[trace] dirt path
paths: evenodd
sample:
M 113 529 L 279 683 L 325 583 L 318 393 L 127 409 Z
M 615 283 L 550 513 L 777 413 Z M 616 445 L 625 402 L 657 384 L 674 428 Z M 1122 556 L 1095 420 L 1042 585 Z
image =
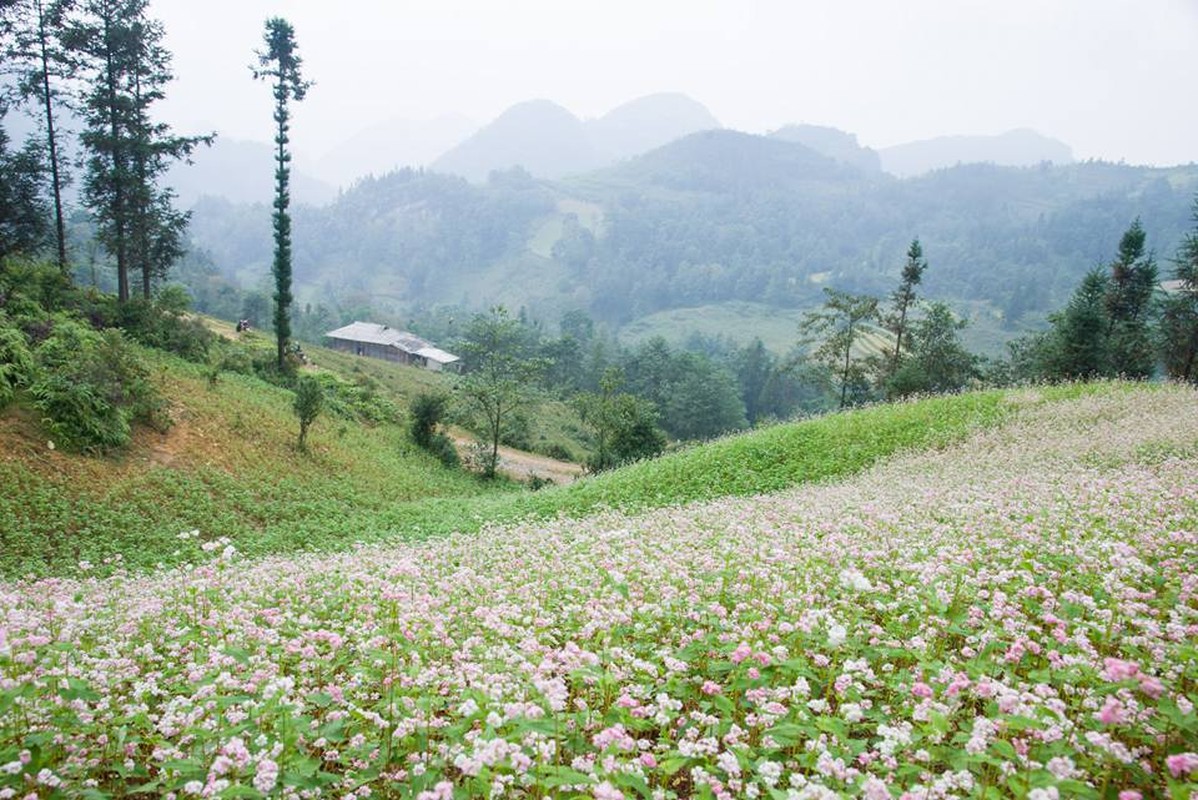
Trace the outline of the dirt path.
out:
M 498 452 L 499 456 L 498 471 L 515 480 L 526 481 L 533 477 L 550 480 L 555 484 L 562 485 L 572 483 L 586 472 L 582 466 L 571 462 L 557 460 L 546 456 L 519 450 L 501 445 Z M 463 458 L 476 441 L 466 436 L 454 433 L 453 440 L 460 454 Z

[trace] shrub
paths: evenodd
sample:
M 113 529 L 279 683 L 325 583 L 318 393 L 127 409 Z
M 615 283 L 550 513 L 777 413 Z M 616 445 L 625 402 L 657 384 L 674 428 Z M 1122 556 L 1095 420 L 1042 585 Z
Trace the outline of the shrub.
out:
M 434 455 L 445 465 L 451 467 L 459 466 L 460 460 L 452 439 L 443 432 L 438 430 L 443 421 L 449 406 L 450 399 L 447 395 L 435 393 L 419 393 L 413 401 L 409 410 L 409 435 L 414 443 Z
M 453 441 L 449 436 L 442 432 L 437 432 L 432 436 L 426 449 L 440 460 L 443 465 L 453 468 L 460 466 L 461 461 Z
M 4 317 L 0 314 L 0 408 L 6 406 L 13 398 L 17 389 L 27 384 L 31 377 L 34 367 L 33 359 L 26 338 L 22 332 L 11 325 Z
M 190 300 L 181 287 L 169 286 L 152 302 L 136 298 L 117 306 L 117 322 L 131 337 L 146 345 L 171 352 L 195 363 L 203 363 L 207 361 L 209 351 L 216 339 L 216 335 L 197 319 L 187 316 Z
M 428 449 L 438 426 L 443 422 L 449 403 L 448 395 L 429 393 L 420 393 L 413 400 L 409 410 L 410 419 L 409 432 L 414 443 L 423 448 Z
M 88 452 L 106 452 L 128 445 L 133 421 L 145 422 L 163 431 L 170 425 L 165 404 L 149 380 L 149 369 L 117 329 L 98 333 L 78 321 L 62 317 L 55 319 L 49 336 L 34 353 L 35 372 L 29 388 L 35 407 L 42 411 L 53 436 L 67 447 Z
M 298 379 L 295 390 L 294 409 L 300 425 L 298 445 L 301 450 L 306 450 L 306 437 L 308 429 L 319 415 L 324 405 L 324 391 L 320 379 L 310 375 L 304 375 Z

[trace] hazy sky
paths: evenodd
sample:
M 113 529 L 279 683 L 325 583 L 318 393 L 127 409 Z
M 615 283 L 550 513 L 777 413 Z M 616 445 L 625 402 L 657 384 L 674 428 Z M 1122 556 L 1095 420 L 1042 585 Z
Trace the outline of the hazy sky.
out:
M 249 68 L 267 16 L 282 15 L 293 23 L 308 77 L 317 84 L 295 113 L 295 150 L 314 158 L 367 125 L 393 118 L 423 120 L 458 112 L 482 124 L 522 99 L 550 98 L 583 117 L 596 117 L 624 101 L 658 91 L 682 91 L 707 106 L 725 126 L 761 133 L 794 122 L 831 125 L 857 134 L 862 144 L 878 147 L 949 133 L 995 133 L 1026 126 L 1069 143 L 1078 157 L 1160 164 L 1198 162 L 1198 0 L 568 0 L 151 0 L 151 12 L 166 23 L 177 78 L 163 112 L 181 133 L 212 129 L 232 138 L 269 140 L 272 126 L 270 89 L 251 80 Z

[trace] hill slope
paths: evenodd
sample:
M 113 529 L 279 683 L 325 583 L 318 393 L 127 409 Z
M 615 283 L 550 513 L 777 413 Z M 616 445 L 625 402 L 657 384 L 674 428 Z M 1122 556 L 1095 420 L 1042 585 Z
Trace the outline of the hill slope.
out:
M 0 787 L 22 788 L 38 774 L 70 791 L 201 791 L 207 781 L 229 795 L 256 796 L 282 786 L 348 792 L 482 795 L 505 776 L 535 794 L 692 797 L 735 783 L 765 797 L 778 786 L 803 787 L 803 797 L 980 794 L 1101 797 L 1101 787 L 1153 797 L 1185 797 L 1198 788 L 1193 701 L 1193 566 L 1198 556 L 1198 405 L 1190 388 L 1101 386 L 1049 404 L 1030 391 L 1010 397 L 1022 410 L 1007 424 L 941 451 L 907 454 L 845 481 L 634 516 L 609 513 L 586 520 L 554 521 L 342 554 L 243 562 L 231 551 L 207 565 L 137 579 L 49 581 L 13 586 L 0 595 L 9 694 L 20 699 L 20 724 L 3 732 L 5 746 L 29 753 L 0 774 Z M 1111 746 L 1136 752 L 1136 758 L 1111 758 Z

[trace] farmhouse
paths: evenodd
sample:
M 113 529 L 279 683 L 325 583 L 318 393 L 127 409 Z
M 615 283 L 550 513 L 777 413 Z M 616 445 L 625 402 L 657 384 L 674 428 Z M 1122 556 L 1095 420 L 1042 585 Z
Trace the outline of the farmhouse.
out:
M 411 333 L 375 323 L 356 321 L 348 325 L 325 334 L 331 348 L 342 351 L 425 368 L 434 371 L 458 371 L 461 363 L 459 357 L 438 348 L 431 343 Z

